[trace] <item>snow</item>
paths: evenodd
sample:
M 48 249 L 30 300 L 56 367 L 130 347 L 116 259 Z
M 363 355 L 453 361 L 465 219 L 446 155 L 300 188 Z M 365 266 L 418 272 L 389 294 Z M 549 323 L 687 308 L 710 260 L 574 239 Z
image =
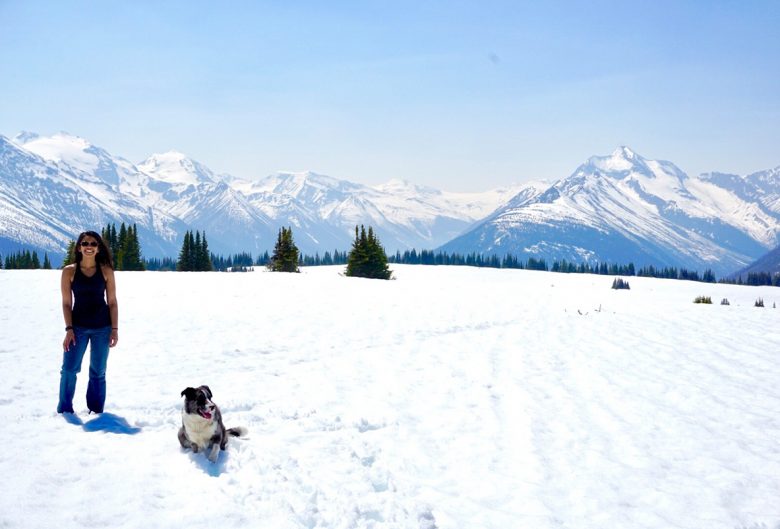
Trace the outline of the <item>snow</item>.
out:
M 215 177 L 211 170 L 182 153 L 175 151 L 169 151 L 161 154 L 154 154 L 138 165 L 138 169 L 157 180 L 170 184 L 187 187 L 191 185 L 196 186 L 202 183 L 214 183 Z
M 121 340 L 109 357 L 107 414 L 85 415 L 86 364 L 82 368 L 71 422 L 55 413 L 62 339 L 58 271 L 0 271 L 0 367 L 6 380 L 0 402 L 3 479 L 0 483 L 0 528 L 78 527 L 439 528 L 776 528 L 780 522 L 780 334 L 777 324 L 780 288 L 707 284 L 633 277 L 628 292 L 609 289 L 613 277 L 457 267 L 394 266 L 395 282 L 341 277 L 342 267 L 307 268 L 300 274 L 276 274 L 258 270 L 247 274 L 117 272 Z M 248 437 L 232 440 L 216 464 L 181 449 L 177 440 L 182 388 L 208 383 L 228 425 L 248 427 Z M 715 305 L 693 305 L 698 295 L 711 295 Z M 752 307 L 759 296 L 768 308 Z
M 645 247 L 657 245 L 666 256 L 661 259 L 694 269 L 712 268 L 716 274 L 724 276 L 749 264 L 754 258 L 754 250 L 735 242 L 743 234 L 768 250 L 777 246 L 777 234 L 780 224 L 767 209 L 765 202 L 743 200 L 735 193 L 700 178 L 691 178 L 670 162 L 645 159 L 626 147 L 620 147 L 609 156 L 593 156 L 568 178 L 559 181 L 536 200 L 507 204 L 473 231 L 503 233 L 520 231 L 534 235 L 542 231 L 550 243 L 548 227 L 565 237 L 567 227 L 586 228 L 606 233 L 619 232 L 629 240 L 642 240 Z M 523 250 L 508 242 L 501 248 L 484 245 L 477 250 L 516 253 Z M 546 254 L 547 259 L 560 258 L 560 252 Z M 484 240 L 495 241 L 497 236 L 487 235 Z M 458 247 L 451 241 L 444 248 Z M 471 234 L 462 236 L 467 241 Z
M 84 139 L 64 132 L 60 132 L 48 137 L 44 137 L 36 135 L 31 136 L 17 135 L 16 139 L 20 141 L 26 138 L 23 144 L 23 148 L 47 160 L 65 163 L 69 166 L 87 173 L 96 170 L 98 163 L 97 156 L 85 151 L 92 145 Z

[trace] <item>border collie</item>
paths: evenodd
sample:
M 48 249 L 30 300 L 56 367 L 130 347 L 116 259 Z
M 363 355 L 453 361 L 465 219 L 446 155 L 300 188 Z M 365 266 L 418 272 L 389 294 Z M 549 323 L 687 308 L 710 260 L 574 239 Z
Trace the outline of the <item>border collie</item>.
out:
M 207 385 L 202 385 L 197 388 L 188 387 L 180 393 L 185 399 L 182 411 L 182 426 L 179 431 L 178 438 L 183 448 L 192 450 L 196 453 L 200 451 L 208 451 L 208 459 L 213 463 L 217 461 L 219 450 L 225 450 L 229 436 L 240 437 L 246 435 L 247 429 L 243 427 L 225 429 L 220 410 L 211 400 L 213 394 Z

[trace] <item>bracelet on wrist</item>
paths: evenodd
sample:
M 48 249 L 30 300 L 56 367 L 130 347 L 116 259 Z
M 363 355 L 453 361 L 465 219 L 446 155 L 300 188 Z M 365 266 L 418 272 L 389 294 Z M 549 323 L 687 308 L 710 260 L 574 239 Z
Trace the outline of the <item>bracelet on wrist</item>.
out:
M 118 330 L 118 327 L 112 327 L 112 330 Z
M 65 327 L 65 329 L 66 333 L 67 331 L 71 331 L 73 330 L 73 326 L 69 326 L 71 325 Z

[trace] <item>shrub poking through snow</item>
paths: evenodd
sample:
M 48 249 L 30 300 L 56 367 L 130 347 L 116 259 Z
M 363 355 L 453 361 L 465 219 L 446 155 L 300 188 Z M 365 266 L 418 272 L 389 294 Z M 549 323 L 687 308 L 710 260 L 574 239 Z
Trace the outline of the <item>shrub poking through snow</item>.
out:
M 710 296 L 697 296 L 694 301 L 695 304 L 712 304 L 712 301 Z
M 611 289 L 630 289 L 629 283 L 621 278 L 615 278 L 613 281 Z
M 759 307 L 763 308 L 764 306 L 764 302 L 762 298 L 758 298 L 755 302 L 754 305 L 755 307 Z
M 723 305 L 730 305 L 730 303 L 728 299 L 727 298 L 723 298 L 720 304 Z

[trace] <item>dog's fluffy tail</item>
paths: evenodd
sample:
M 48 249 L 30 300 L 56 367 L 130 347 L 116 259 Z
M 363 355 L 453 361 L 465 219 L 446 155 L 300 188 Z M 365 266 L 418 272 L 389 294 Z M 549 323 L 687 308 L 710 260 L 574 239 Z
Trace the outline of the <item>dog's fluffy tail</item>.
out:
M 238 437 L 242 437 L 247 436 L 248 432 L 247 428 L 243 427 L 236 427 L 234 428 L 230 428 L 226 430 L 227 434 L 231 436 Z

